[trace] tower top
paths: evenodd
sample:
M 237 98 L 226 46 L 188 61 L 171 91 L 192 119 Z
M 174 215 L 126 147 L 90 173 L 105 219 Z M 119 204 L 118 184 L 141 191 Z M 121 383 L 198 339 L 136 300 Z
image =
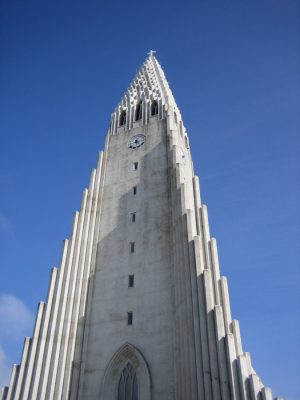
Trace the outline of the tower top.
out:
M 175 114 L 178 121 L 182 121 L 180 112 L 177 106 L 173 95 L 161 66 L 155 56 L 156 50 L 151 50 L 147 53 L 147 57 L 129 86 L 123 95 L 112 115 L 110 129 L 110 133 L 116 133 L 120 125 L 126 130 L 132 128 L 136 118 L 137 107 L 142 109 L 142 116 L 141 120 L 143 124 L 148 123 L 151 116 L 151 105 L 157 102 L 158 114 L 158 118 L 161 119 L 165 117 L 167 110 L 171 110 Z M 126 114 L 126 118 L 122 117 Z M 121 125 L 120 120 L 123 122 Z
M 156 51 L 154 50 L 150 50 L 148 53 L 148 54 L 151 58 L 152 55 L 156 54 Z

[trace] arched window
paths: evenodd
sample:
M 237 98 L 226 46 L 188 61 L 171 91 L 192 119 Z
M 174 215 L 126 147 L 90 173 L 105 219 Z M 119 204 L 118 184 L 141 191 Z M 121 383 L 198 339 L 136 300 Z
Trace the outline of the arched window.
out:
M 129 361 L 124 368 L 121 374 L 118 386 L 118 400 L 138 400 L 138 385 L 136 373 L 135 369 L 133 367 Z
M 126 112 L 127 111 L 123 110 L 120 115 L 119 120 L 119 126 L 121 126 L 125 125 L 126 121 Z
M 113 356 L 108 365 L 105 371 L 101 387 L 100 399 L 109 400 L 151 400 L 151 378 L 148 365 L 145 359 L 138 349 L 126 342 Z
M 151 105 L 151 116 L 157 115 L 158 113 L 158 104 L 156 100 L 154 100 Z
M 137 121 L 141 119 L 142 117 L 142 101 L 141 101 L 137 104 L 136 108 L 135 117 L 135 121 Z

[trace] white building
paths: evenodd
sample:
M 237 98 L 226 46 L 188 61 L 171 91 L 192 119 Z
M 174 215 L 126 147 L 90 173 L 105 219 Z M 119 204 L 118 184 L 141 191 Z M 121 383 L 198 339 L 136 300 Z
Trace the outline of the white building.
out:
M 1 400 L 58 400 L 272 400 L 271 390 L 263 385 L 251 364 L 249 353 L 243 352 L 238 322 L 231 318 L 226 279 L 220 276 L 216 243 L 210 236 L 206 205 L 201 204 L 198 178 L 194 174 L 188 138 L 181 116 L 162 70 L 152 51 L 144 63 L 113 113 L 106 139 L 104 152 L 100 153 L 97 168 L 92 172 L 88 189 L 84 189 L 80 211 L 75 214 L 71 237 L 63 245 L 60 268 L 52 270 L 47 300 L 39 306 L 32 338 L 26 338 L 20 365 L 14 365 L 8 387 L 2 389 Z

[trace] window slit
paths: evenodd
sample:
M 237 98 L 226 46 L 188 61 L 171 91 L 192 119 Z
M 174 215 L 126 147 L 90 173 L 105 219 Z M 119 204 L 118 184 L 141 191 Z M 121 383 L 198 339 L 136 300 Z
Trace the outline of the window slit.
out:
M 156 100 L 154 100 L 151 105 L 151 116 L 157 115 L 158 113 L 158 104 Z
M 122 126 L 126 124 L 126 112 L 127 111 L 123 110 L 120 115 L 119 122 L 119 126 Z
M 127 312 L 127 325 L 132 325 L 133 323 L 133 312 Z
M 141 119 L 142 117 L 142 101 L 141 101 L 137 104 L 136 108 L 135 117 L 135 121 L 137 121 Z
M 129 275 L 128 278 L 128 287 L 134 287 L 134 275 Z

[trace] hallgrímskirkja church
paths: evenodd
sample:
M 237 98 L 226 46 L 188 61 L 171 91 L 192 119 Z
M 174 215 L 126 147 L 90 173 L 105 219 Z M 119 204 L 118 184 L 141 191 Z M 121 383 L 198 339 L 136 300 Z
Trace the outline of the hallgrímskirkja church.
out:
M 249 354 L 243 350 L 238 321 L 232 320 L 226 278 L 220 276 L 216 240 L 210 237 L 207 208 L 201 203 L 198 177 L 194 173 L 188 137 L 180 113 L 161 67 L 152 50 L 113 113 L 106 138 L 104 151 L 100 153 L 96 168 L 92 171 L 88 188 L 83 191 L 80 211 L 75 213 L 71 236 L 63 242 L 60 267 L 52 269 L 46 302 L 39 303 L 33 334 L 31 338 L 25 338 L 20 364 L 13 366 L 9 386 L 2 389 L 0 400 L 272 400 L 271 390 L 264 386 L 252 366 Z

